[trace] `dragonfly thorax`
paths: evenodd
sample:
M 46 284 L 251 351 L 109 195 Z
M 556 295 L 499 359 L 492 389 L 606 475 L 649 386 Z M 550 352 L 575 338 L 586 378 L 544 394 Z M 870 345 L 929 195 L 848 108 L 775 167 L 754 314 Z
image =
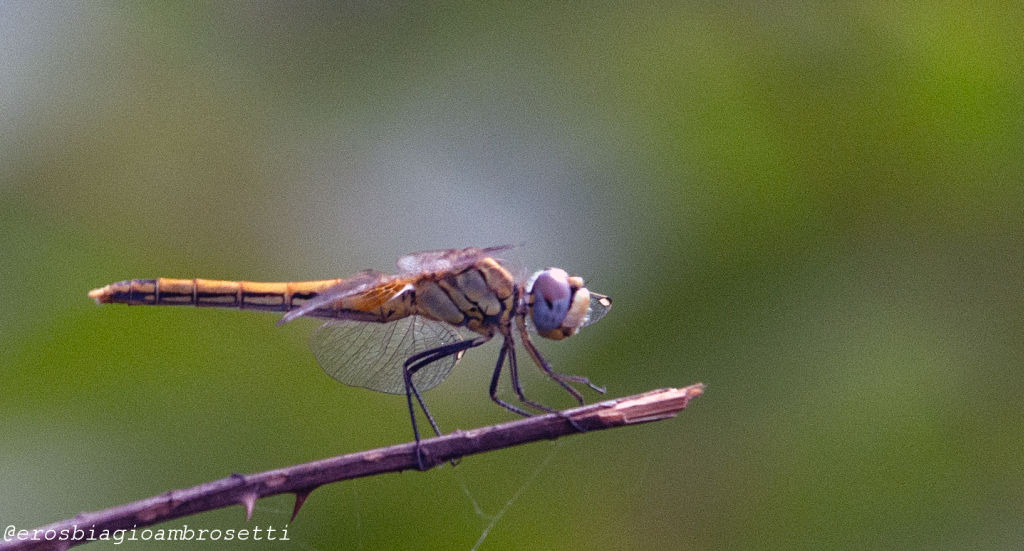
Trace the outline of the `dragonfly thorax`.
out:
M 591 294 L 584 284 L 583 279 L 578 276 L 570 276 L 566 271 L 559 268 L 548 268 L 534 274 L 527 283 L 527 290 L 530 317 L 538 334 L 549 339 L 560 340 L 574 334 L 586 323 L 591 301 Z
M 514 305 L 516 285 L 513 276 L 494 259 L 484 258 L 456 273 L 431 273 L 418 278 L 413 287 L 416 314 L 438 321 L 465 328 L 486 336 L 493 336 L 499 326 L 508 325 Z

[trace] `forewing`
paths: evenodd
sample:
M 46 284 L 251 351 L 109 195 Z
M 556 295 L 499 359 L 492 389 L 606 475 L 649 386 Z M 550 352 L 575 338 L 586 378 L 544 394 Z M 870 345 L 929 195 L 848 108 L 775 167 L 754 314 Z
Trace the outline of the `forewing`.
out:
M 590 305 L 587 316 L 581 328 L 597 322 L 604 317 L 611 307 L 611 299 L 607 296 L 592 292 L 591 295 Z
M 311 347 L 319 364 L 328 375 L 344 384 L 392 394 L 405 394 L 405 388 L 402 372 L 403 361 L 414 354 L 462 340 L 454 327 L 417 316 L 412 316 L 386 324 L 349 321 L 327 321 L 312 336 Z M 420 391 L 430 389 L 444 380 L 461 357 L 461 353 L 448 356 L 425 366 L 413 375 L 413 382 Z
M 511 249 L 513 245 L 502 245 L 486 248 L 472 247 L 464 249 L 451 249 L 419 252 L 400 257 L 396 263 L 399 270 L 404 274 L 445 271 L 457 271 L 472 264 L 481 258 L 491 256 L 496 252 Z
M 278 321 L 278 326 L 303 316 L 343 298 L 365 292 L 388 281 L 388 276 L 372 270 L 367 270 L 341 281 L 297 308 L 290 310 Z

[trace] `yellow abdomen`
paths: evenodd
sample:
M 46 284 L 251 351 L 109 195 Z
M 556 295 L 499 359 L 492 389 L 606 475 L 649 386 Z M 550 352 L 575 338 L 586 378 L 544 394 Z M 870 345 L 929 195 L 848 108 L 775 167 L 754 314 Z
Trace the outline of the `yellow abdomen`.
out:
M 119 303 L 131 305 L 187 305 L 264 310 L 284 312 L 298 306 L 339 282 L 339 279 L 302 282 L 259 282 L 159 278 L 120 281 L 89 292 L 89 296 L 99 304 L 110 303 Z

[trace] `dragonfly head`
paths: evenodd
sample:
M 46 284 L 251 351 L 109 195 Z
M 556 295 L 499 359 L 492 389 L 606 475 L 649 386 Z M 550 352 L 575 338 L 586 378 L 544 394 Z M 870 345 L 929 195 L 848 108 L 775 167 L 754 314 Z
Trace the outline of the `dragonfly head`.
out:
M 584 286 L 584 280 L 578 276 L 570 276 L 566 271 L 559 268 L 548 268 L 534 274 L 529 280 L 526 287 L 530 317 L 538 334 L 549 339 L 560 340 L 575 334 L 579 329 L 599 320 L 611 305 L 610 298 L 591 292 Z

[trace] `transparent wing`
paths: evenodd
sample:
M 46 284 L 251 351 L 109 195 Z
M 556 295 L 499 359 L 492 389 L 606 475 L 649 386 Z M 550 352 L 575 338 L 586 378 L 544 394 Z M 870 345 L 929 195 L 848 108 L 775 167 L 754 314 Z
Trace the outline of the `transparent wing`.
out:
M 489 256 L 496 252 L 513 248 L 513 245 L 501 245 L 487 248 L 472 247 L 464 249 L 450 249 L 413 253 L 399 258 L 395 264 L 402 273 L 416 273 L 458 270 L 472 264 L 478 259 Z
M 416 316 L 412 316 L 386 324 L 349 321 L 329 321 L 320 326 L 311 338 L 311 348 L 319 364 L 328 375 L 344 384 L 392 394 L 405 394 L 402 372 L 403 361 L 414 354 L 462 340 L 456 330 L 451 326 Z M 443 381 L 461 357 L 461 353 L 443 358 L 420 369 L 413 377 L 413 382 L 420 391 L 430 389 Z
M 306 302 L 301 306 L 287 312 L 278 322 L 279 326 L 305 315 L 338 300 L 364 292 L 373 287 L 379 285 L 387 280 L 388 276 L 372 270 L 366 270 L 338 283 Z
M 604 317 L 611 307 L 611 299 L 607 296 L 592 292 L 591 293 L 590 305 L 587 316 L 581 328 L 597 322 Z

